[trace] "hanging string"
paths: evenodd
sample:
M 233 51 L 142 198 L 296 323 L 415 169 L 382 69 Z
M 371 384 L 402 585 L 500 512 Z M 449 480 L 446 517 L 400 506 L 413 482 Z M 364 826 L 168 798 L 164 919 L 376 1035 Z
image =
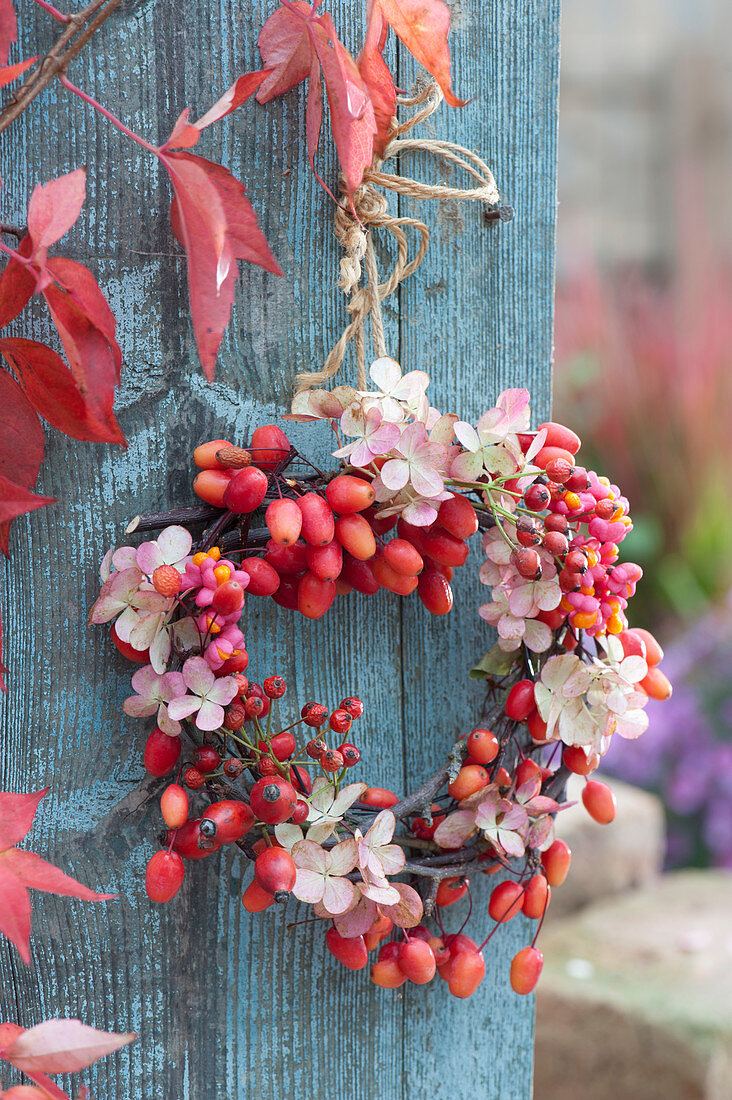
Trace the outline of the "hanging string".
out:
M 403 136 L 434 113 L 442 101 L 442 94 L 437 84 L 429 84 L 413 97 L 398 97 L 399 107 L 419 108 L 403 121 L 392 119 L 391 138 L 380 160 L 376 158 L 353 197 L 353 207 L 344 193 L 335 213 L 335 234 L 344 252 L 340 265 L 339 286 L 350 299 L 347 306 L 350 320 L 319 371 L 298 374 L 297 391 L 324 384 L 336 374 L 342 365 L 349 343 L 353 341 L 357 364 L 357 389 L 366 390 L 365 343 L 365 323 L 370 318 L 371 340 L 375 357 L 386 355 L 386 347 L 381 302 L 395 291 L 421 264 L 426 254 L 430 234 L 427 225 L 419 219 L 391 215 L 387 198 L 378 188 L 416 199 L 474 201 L 495 206 L 499 200 L 499 192 L 490 168 L 475 152 L 449 141 Z M 384 172 L 381 167 L 386 161 L 415 152 L 423 152 L 446 164 L 459 168 L 477 182 L 477 186 L 466 188 L 427 183 L 404 176 Z M 384 228 L 396 243 L 396 257 L 393 268 L 384 282 L 380 283 L 374 243 L 374 232 Z M 415 254 L 409 259 L 409 243 L 406 230 L 413 230 L 418 239 Z M 366 283 L 360 283 L 365 272 Z

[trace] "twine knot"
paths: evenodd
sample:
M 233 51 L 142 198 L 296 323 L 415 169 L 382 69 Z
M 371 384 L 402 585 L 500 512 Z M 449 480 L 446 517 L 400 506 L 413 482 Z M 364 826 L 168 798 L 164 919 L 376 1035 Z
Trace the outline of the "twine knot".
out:
M 417 199 L 465 199 L 495 206 L 499 201 L 499 193 L 491 170 L 477 154 L 451 142 L 424 138 L 403 138 L 404 134 L 435 112 L 443 97 L 438 85 L 430 83 L 412 98 L 397 98 L 398 105 L 419 108 L 401 124 L 396 118 L 392 119 L 390 138 L 381 159 L 376 158 L 351 199 L 347 194 L 341 177 L 341 202 L 336 205 L 335 233 L 344 253 L 340 263 L 339 287 L 349 296 L 348 311 L 351 319 L 319 371 L 298 375 L 298 392 L 316 385 L 322 385 L 336 374 L 342 364 L 349 342 L 353 341 L 357 358 L 359 390 L 366 390 L 365 351 L 365 321 L 370 318 L 373 349 L 377 358 L 386 355 L 381 304 L 421 263 L 427 251 L 430 231 L 425 223 L 415 218 L 390 215 L 387 197 L 381 189 Z M 478 186 L 463 188 L 427 183 L 383 171 L 383 163 L 404 153 L 422 151 L 451 166 L 459 167 L 476 181 Z M 372 234 L 381 227 L 391 234 L 398 249 L 393 269 L 384 283 L 380 283 Z M 410 260 L 406 229 L 411 229 L 419 236 L 416 251 Z M 366 284 L 360 284 L 365 270 Z

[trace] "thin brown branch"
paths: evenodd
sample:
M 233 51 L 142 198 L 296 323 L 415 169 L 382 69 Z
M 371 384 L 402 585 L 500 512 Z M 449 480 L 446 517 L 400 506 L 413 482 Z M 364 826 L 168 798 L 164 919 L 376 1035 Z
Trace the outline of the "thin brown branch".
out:
M 118 8 L 123 0 L 94 0 L 84 8 L 70 17 L 68 23 L 52 48 L 28 75 L 13 97 L 0 114 L 0 134 L 8 128 L 55 77 L 63 73 L 68 65 L 78 54 L 112 13 Z

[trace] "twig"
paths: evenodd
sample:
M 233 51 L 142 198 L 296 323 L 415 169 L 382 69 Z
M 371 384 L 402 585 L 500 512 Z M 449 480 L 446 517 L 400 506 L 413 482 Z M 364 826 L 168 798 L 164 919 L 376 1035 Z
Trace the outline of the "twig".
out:
M 0 133 L 7 129 L 26 109 L 29 105 L 54 78 L 63 73 L 68 65 L 78 54 L 112 13 L 120 6 L 123 0 L 94 0 L 84 8 L 70 17 L 63 31 L 52 48 L 29 74 L 7 105 L 0 113 Z

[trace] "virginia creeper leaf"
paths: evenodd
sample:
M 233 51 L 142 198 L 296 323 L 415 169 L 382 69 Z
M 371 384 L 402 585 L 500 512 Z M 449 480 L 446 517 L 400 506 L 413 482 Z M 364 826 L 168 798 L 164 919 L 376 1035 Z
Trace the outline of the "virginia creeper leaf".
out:
M 54 257 L 48 261 L 47 267 L 56 283 L 68 293 L 75 304 L 87 318 L 90 324 L 100 332 L 109 346 L 109 352 L 114 368 L 115 377 L 118 383 L 121 377 L 122 359 L 121 352 L 116 340 L 116 319 L 94 277 L 88 269 L 76 261 L 62 257 Z
M 14 8 L 12 0 L 0 0 L 0 65 L 6 65 L 9 55 L 10 47 L 17 39 L 17 22 Z
M 35 1086 L 18 1085 L 6 1091 L 0 1092 L 0 1100 L 49 1100 L 50 1093 Z M 62 1095 L 68 1100 L 67 1093 Z
M 275 274 L 284 274 L 271 252 L 241 183 L 223 166 L 187 152 L 169 152 L 162 148 L 158 154 L 170 176 L 174 191 L 171 213 L 173 231 L 185 250 L 187 255 L 189 296 L 194 333 L 200 359 L 206 376 L 213 380 L 218 349 L 231 314 L 239 260 L 254 263 Z
M 307 21 L 313 10 L 305 0 L 294 0 L 290 5 L 278 8 L 266 21 L 259 35 L 257 44 L 266 68 L 270 71 L 260 87 L 256 99 L 263 104 L 291 90 L 310 75 L 313 50 L 307 28 Z
M 259 71 L 243 74 L 193 126 L 198 132 L 231 113 L 249 99 L 269 74 L 267 68 Z
M 47 248 L 64 236 L 77 220 L 81 211 L 85 196 L 85 184 L 86 174 L 84 169 L 77 169 L 43 185 L 37 185 L 31 195 L 27 217 L 28 230 L 35 250 Z
M 74 1019 L 51 1019 L 22 1032 L 10 1044 L 0 1051 L 0 1056 L 16 1068 L 29 1075 L 41 1073 L 71 1073 L 85 1068 L 101 1058 L 119 1050 L 130 1043 L 137 1037 L 135 1033 L 111 1033 L 97 1030 Z
M 39 58 L 36 56 L 14 64 L 10 66 L 0 68 L 0 87 L 4 87 L 15 80 L 20 75 L 34 64 Z
M 30 949 L 29 945 L 31 908 L 28 890 L 32 888 L 65 896 L 72 896 L 87 900 L 111 900 L 115 895 L 97 893 L 80 883 L 34 853 L 18 849 L 14 845 L 27 834 L 40 799 L 48 792 L 47 788 L 39 792 L 22 795 L 0 792 L 0 930 L 17 948 L 24 962 L 30 963 Z M 0 1050 L 0 1057 L 7 1057 L 7 1050 Z M 66 1072 L 62 1069 L 49 1069 L 49 1072 Z M 20 1063 L 13 1062 L 18 1068 L 25 1069 Z M 39 1064 L 38 1070 L 50 1068 Z
M 27 397 L 39 415 L 67 435 L 80 440 L 119 443 L 123 442 L 123 437 L 112 413 L 106 413 L 109 419 L 105 422 L 97 418 L 93 404 L 89 402 L 84 392 L 77 384 L 64 360 L 53 350 L 38 342 L 19 338 L 0 339 L 0 352 L 12 367 L 22 386 Z
M 447 39 L 450 27 L 450 12 L 443 0 L 372 0 L 373 4 L 379 8 L 382 16 L 414 57 L 437 81 L 448 104 L 455 107 L 466 105 L 464 101 L 455 96 L 451 88 L 450 53 Z
M 8 557 L 10 526 L 13 518 L 32 507 L 37 507 L 48 502 L 27 492 L 36 482 L 43 455 L 44 442 L 43 433 L 36 414 L 16 381 L 6 371 L 0 371 L 0 549 Z M 20 506 L 24 499 L 28 507 Z
M 12 321 L 22 310 L 33 295 L 35 288 L 35 279 L 28 267 L 12 256 L 0 275 L 0 328 L 4 327 Z M 30 237 L 26 234 L 16 249 L 17 253 L 25 258 L 29 258 L 33 249 Z
M 378 6 L 372 4 L 365 42 L 357 61 L 360 74 L 370 96 L 373 108 L 376 128 L 376 134 L 374 138 L 374 152 L 381 157 L 389 138 L 391 121 L 396 111 L 396 90 L 392 75 L 383 57 L 383 52 L 388 32 L 388 25 L 384 19 Z

